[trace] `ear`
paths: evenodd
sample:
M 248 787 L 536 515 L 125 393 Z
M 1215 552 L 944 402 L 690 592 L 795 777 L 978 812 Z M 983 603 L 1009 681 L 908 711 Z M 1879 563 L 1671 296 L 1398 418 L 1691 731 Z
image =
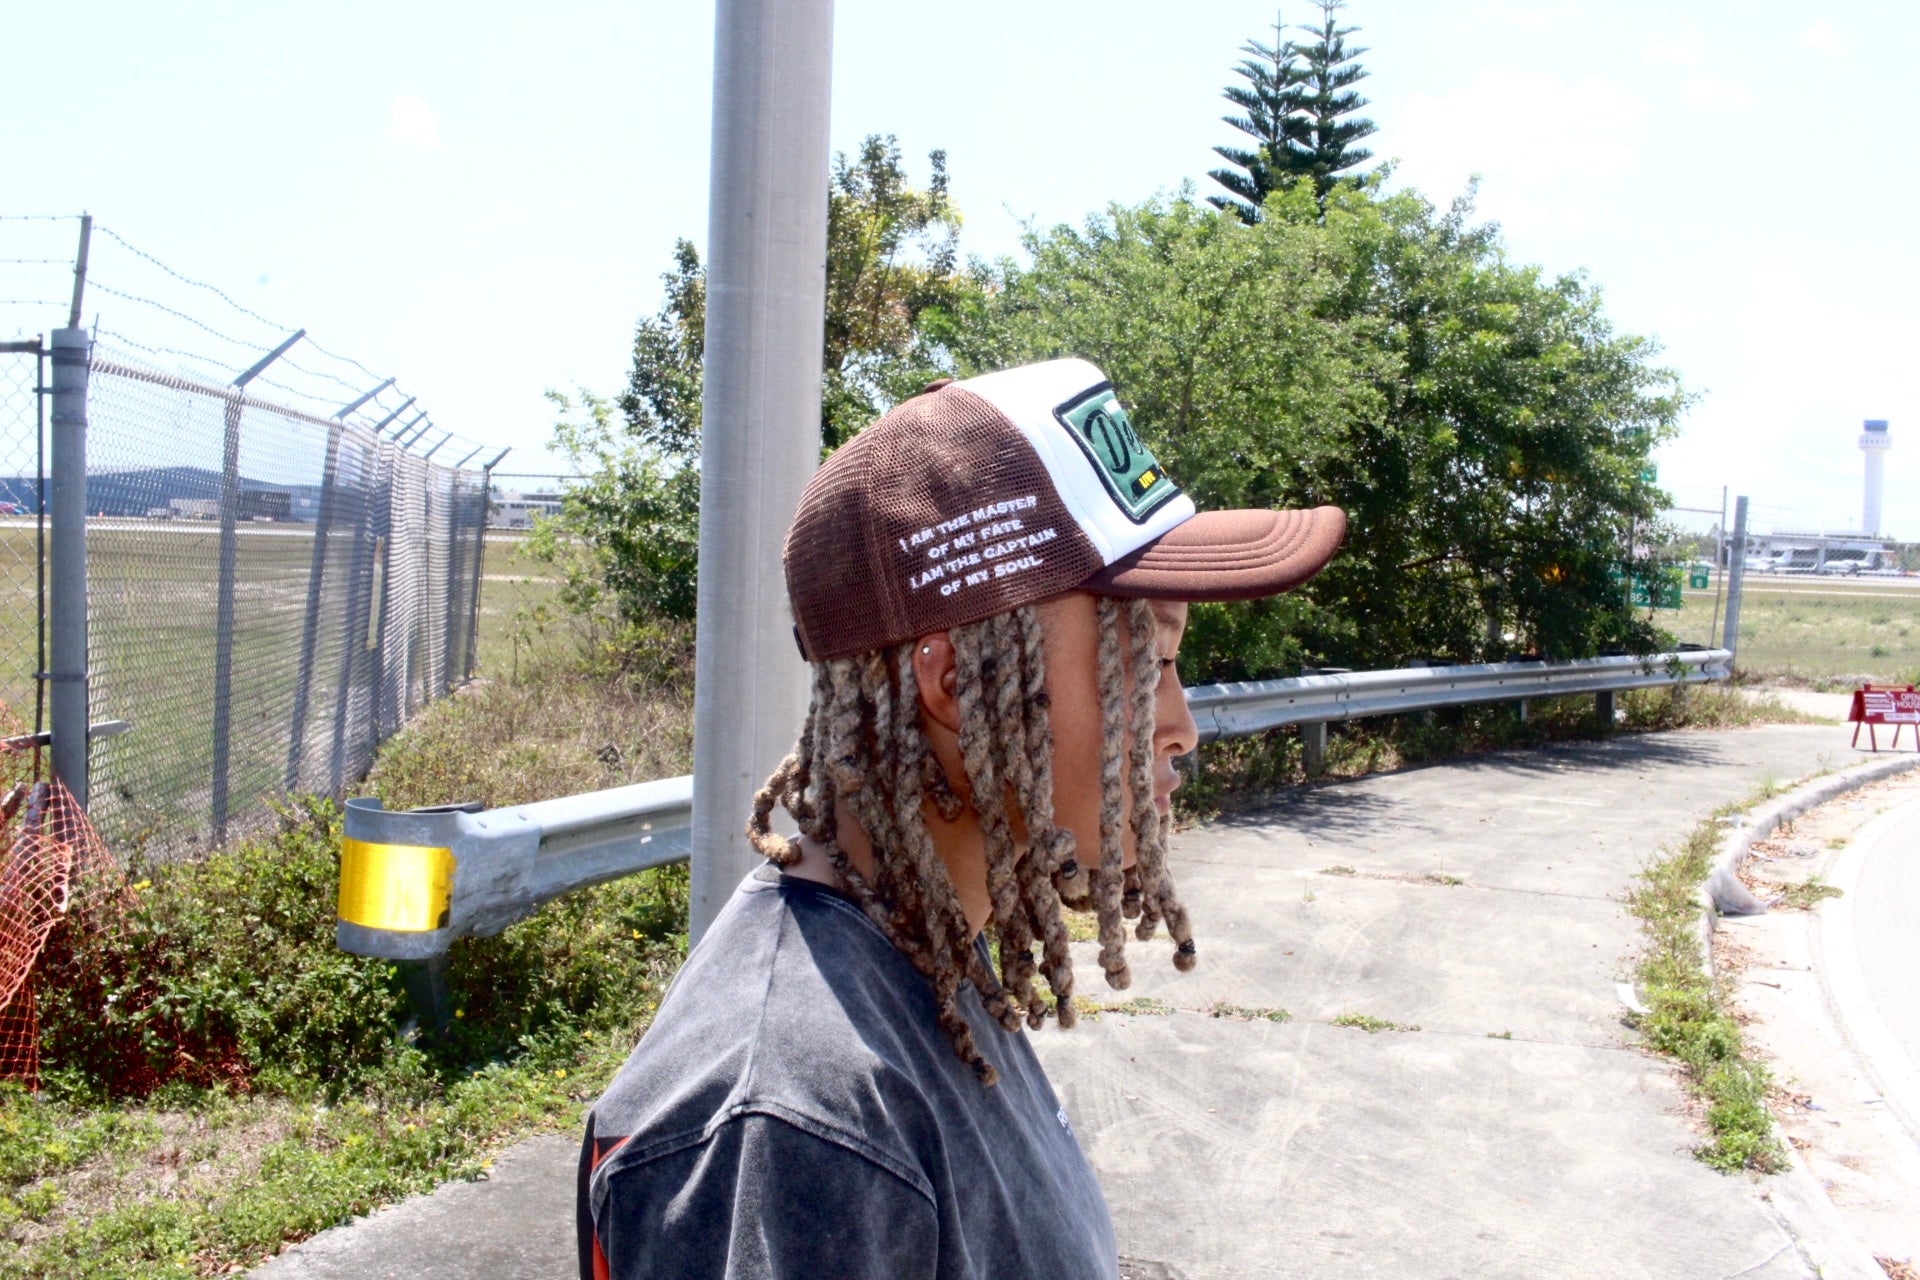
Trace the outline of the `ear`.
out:
M 957 697 L 957 681 L 954 649 L 947 631 L 939 631 L 920 637 L 915 641 L 912 659 L 921 708 L 930 719 L 952 732 L 957 733 L 960 719 Z

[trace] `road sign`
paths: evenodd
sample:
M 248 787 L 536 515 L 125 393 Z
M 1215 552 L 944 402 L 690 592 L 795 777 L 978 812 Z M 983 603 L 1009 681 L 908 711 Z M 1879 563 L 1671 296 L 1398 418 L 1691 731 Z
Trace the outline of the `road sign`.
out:
M 1682 607 L 1682 584 L 1685 577 L 1679 568 L 1662 569 L 1651 581 L 1637 575 L 1628 580 L 1628 599 L 1631 606 L 1637 608 L 1678 609 Z
M 1690 567 L 1688 571 L 1687 584 L 1688 589 L 1695 590 L 1705 590 L 1710 588 L 1711 582 L 1710 575 L 1711 571 L 1708 566 L 1696 564 Z

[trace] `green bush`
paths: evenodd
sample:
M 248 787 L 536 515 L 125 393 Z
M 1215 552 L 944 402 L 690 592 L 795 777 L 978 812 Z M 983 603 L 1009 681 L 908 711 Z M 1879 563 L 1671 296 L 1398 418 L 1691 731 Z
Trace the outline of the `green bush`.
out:
M 685 945 L 686 875 L 684 868 L 661 869 L 564 898 L 492 939 L 460 939 L 451 952 L 449 983 L 458 1016 L 444 1036 L 416 1048 L 397 1036 L 410 1015 L 398 965 L 342 953 L 334 943 L 340 813 L 330 802 L 306 799 L 286 808 L 276 831 L 194 862 L 147 868 L 122 915 L 96 910 L 54 933 L 38 980 L 43 1078 L 63 1096 L 141 1095 L 161 1087 L 214 1085 L 331 1095 L 368 1086 L 416 1094 L 481 1062 L 518 1060 L 559 1035 L 630 1026 L 644 1017 Z

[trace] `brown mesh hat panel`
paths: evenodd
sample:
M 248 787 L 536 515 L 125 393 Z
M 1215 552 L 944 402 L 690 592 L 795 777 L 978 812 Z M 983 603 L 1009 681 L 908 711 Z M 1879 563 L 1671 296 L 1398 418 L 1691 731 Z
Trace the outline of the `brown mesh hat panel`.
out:
M 986 400 L 956 385 L 903 402 L 836 452 L 807 485 L 785 545 L 785 567 L 789 597 L 804 652 L 812 662 L 844 657 L 981 619 L 1079 586 L 1102 567 L 1099 555 L 1064 507 L 1042 463 L 1020 431 Z

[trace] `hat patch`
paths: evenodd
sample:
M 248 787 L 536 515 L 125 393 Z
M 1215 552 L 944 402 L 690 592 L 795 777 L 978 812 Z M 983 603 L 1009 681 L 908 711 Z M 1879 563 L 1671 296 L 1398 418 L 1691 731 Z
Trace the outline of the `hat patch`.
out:
M 919 557 L 919 567 L 909 575 L 909 589 L 916 592 L 936 585 L 940 596 L 952 596 L 964 590 L 1035 569 L 1046 563 L 1034 550 L 1058 538 L 1058 530 L 1051 525 L 1034 527 L 1031 514 L 1039 504 L 1038 494 L 1028 494 L 964 511 L 897 541 L 902 551 Z
M 1054 409 L 1054 415 L 1092 463 L 1111 499 L 1134 524 L 1144 523 L 1150 514 L 1181 491 L 1135 434 L 1110 382 L 1103 382 Z

